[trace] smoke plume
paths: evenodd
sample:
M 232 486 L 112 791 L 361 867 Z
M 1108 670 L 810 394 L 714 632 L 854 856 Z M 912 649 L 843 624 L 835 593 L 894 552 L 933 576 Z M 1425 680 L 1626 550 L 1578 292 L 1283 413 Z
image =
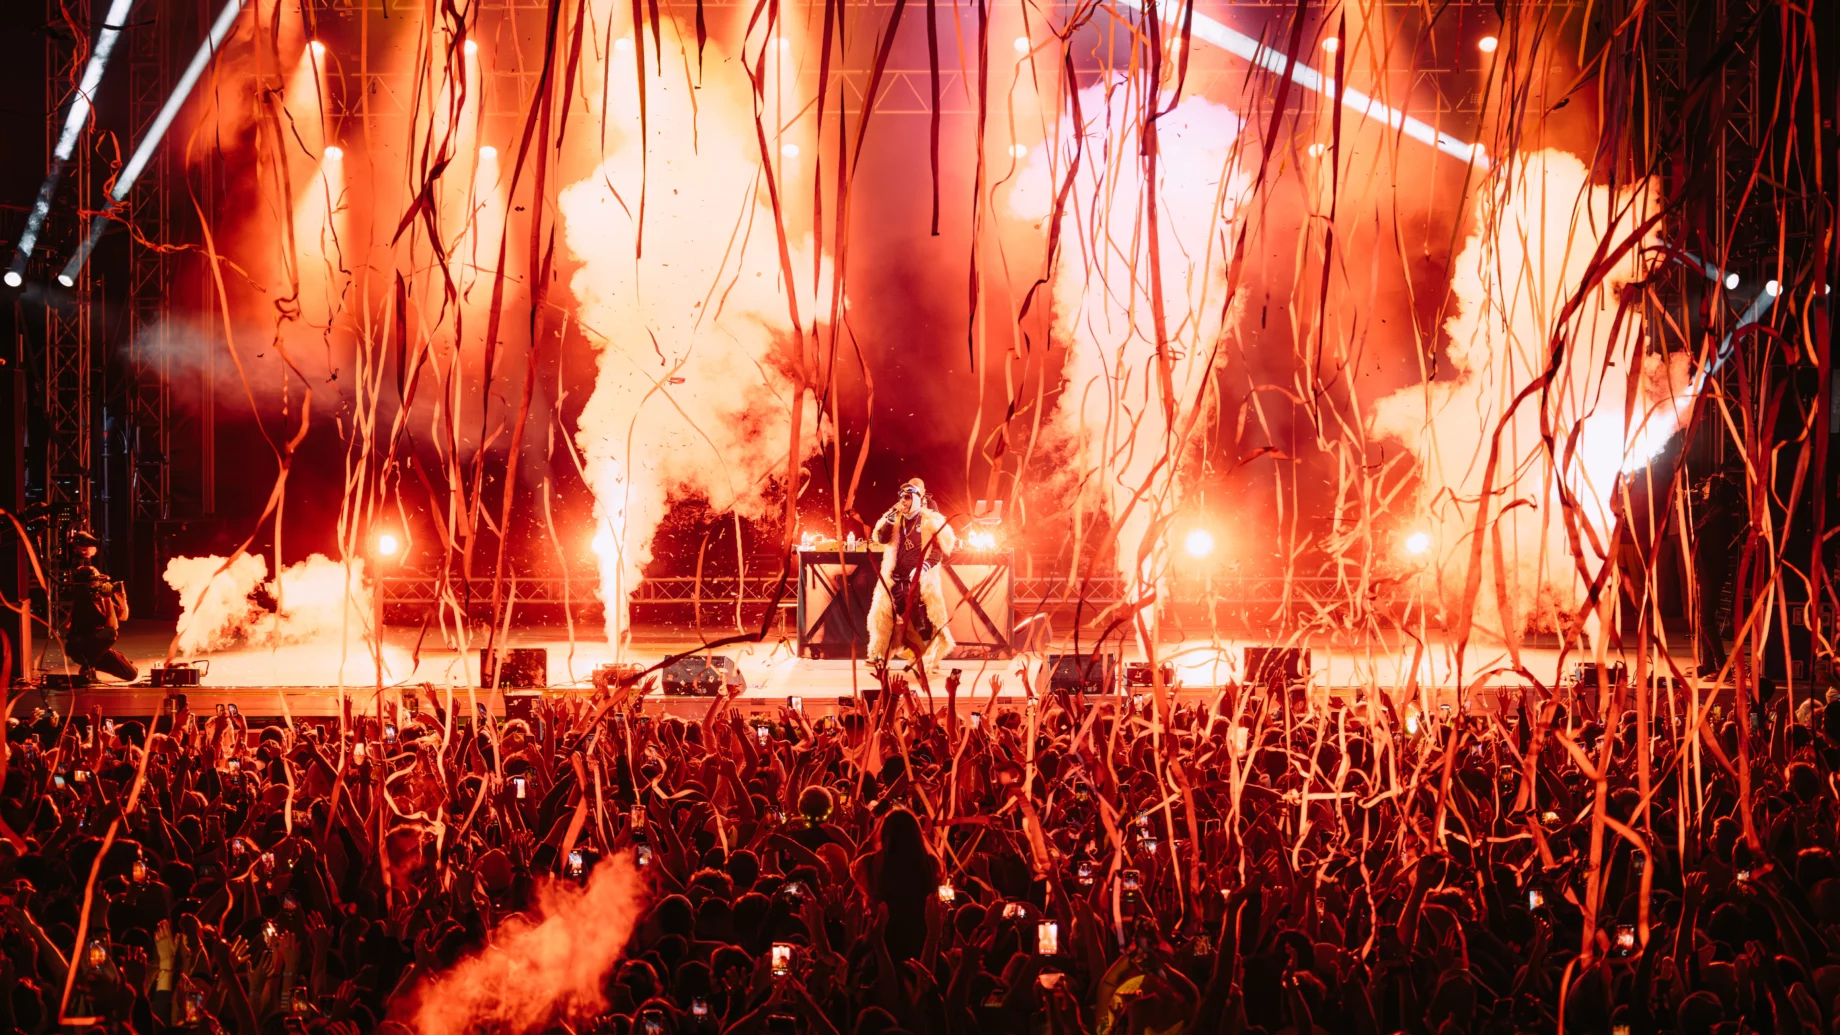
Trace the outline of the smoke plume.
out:
M 493 932 L 485 949 L 422 986 L 414 1008 L 414 1029 L 424 1035 L 447 1035 L 483 1031 L 525 1032 L 568 1016 L 604 1012 L 603 981 L 631 937 L 643 898 L 642 883 L 627 852 L 601 861 L 584 886 L 554 880 L 542 886 L 533 918 L 515 916 Z
M 368 624 L 371 605 L 362 560 L 353 559 L 348 566 L 318 553 L 284 568 L 277 579 L 269 580 L 265 557 L 245 553 L 223 571 L 225 557 L 172 557 L 162 578 L 179 595 L 183 611 L 178 623 L 177 650 L 182 657 L 233 646 L 274 646 L 293 643 L 334 642 L 363 633 Z
M 1048 147 L 1036 148 L 1009 199 L 1010 214 L 1029 221 L 1047 218 L 1078 143 L 1078 168 L 1058 233 L 1058 253 L 1053 271 L 1054 339 L 1067 349 L 1064 385 L 1052 418 L 1051 432 L 1086 482 L 1084 500 L 1116 518 L 1165 456 L 1171 472 L 1191 444 L 1175 440 L 1211 368 L 1212 351 L 1220 336 L 1233 215 L 1249 181 L 1233 160 L 1243 121 L 1224 106 L 1190 95 L 1158 120 L 1156 228 L 1168 352 L 1172 353 L 1176 421 L 1168 420 L 1157 368 L 1152 279 L 1141 114 L 1144 103 L 1141 80 L 1119 77 L 1080 91 L 1081 126 L 1065 113 Z M 1131 508 L 1117 532 L 1118 567 L 1124 575 L 1138 574 L 1136 560 L 1157 506 L 1147 498 Z
M 673 499 L 704 497 L 714 511 L 762 518 L 771 476 L 785 468 L 795 387 L 789 372 L 797 341 L 785 293 L 800 290 L 800 313 L 812 312 L 812 285 L 785 284 L 746 86 L 736 62 L 711 54 L 695 99 L 681 77 L 647 75 L 648 141 L 642 258 L 637 240 L 643 152 L 631 64 L 646 47 L 615 50 L 605 161 L 559 196 L 567 246 L 581 265 L 571 281 L 583 330 L 598 351 L 598 376 L 578 423 L 577 438 L 595 499 L 596 541 L 609 640 L 618 650 L 627 624 L 627 601 L 651 556 L 653 536 Z M 813 270 L 808 240 L 794 241 L 792 267 L 803 274 Z
M 1617 323 L 1620 291 L 1644 272 L 1639 248 L 1622 253 L 1569 317 L 1563 309 L 1589 282 L 1602 243 L 1616 245 L 1633 233 L 1650 201 L 1646 187 L 1617 191 L 1591 184 L 1585 166 L 1571 155 L 1549 149 L 1516 159 L 1497 188 L 1477 197 L 1474 229 L 1454 262 L 1445 376 L 1379 400 L 1372 425 L 1378 437 L 1407 446 L 1418 458 L 1420 486 L 1416 519 L 1432 541 L 1427 556 L 1446 615 L 1461 606 L 1492 436 L 1518 395 L 1546 371 L 1555 341 L 1564 342 L 1548 391 L 1522 401 L 1500 430 L 1500 458 L 1489 497 L 1491 534 L 1501 537 L 1500 585 L 1492 541 L 1485 545 L 1475 616 L 1478 631 L 1506 637 L 1527 629 L 1566 629 L 1586 587 L 1576 557 L 1594 574 L 1602 562 L 1613 528 L 1612 494 L 1620 471 L 1647 463 L 1671 434 L 1686 390 L 1684 359 L 1640 354 L 1641 327 L 1633 312 Z M 1561 484 L 1573 495 L 1580 532 L 1575 552 L 1562 515 Z M 1541 439 L 1542 408 L 1555 439 L 1550 450 Z

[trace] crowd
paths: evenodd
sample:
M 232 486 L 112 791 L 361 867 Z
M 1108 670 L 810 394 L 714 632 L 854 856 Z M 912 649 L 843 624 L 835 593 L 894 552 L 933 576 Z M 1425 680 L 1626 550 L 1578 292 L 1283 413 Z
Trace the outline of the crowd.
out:
M 987 686 L 908 687 L 897 678 L 838 717 L 815 720 L 790 707 L 750 716 L 749 701 L 714 701 L 700 720 L 645 717 L 629 699 L 552 700 L 515 719 L 483 715 L 460 692 L 254 728 L 231 709 L 195 716 L 179 697 L 154 721 L 59 715 L 13 701 L 0 806 L 0 1031 L 43 1032 L 76 1023 L 117 1031 L 334 1032 L 425 1031 L 429 995 L 467 999 L 442 977 L 554 911 L 595 907 L 582 888 L 613 873 L 637 886 L 631 937 L 599 959 L 590 939 L 562 947 L 563 964 L 591 974 L 593 996 L 558 996 L 512 955 L 493 961 L 542 1030 L 649 1035 L 933 1035 L 1044 1031 L 1061 1035 L 1523 1032 L 1840 1032 L 1840 872 L 1835 855 L 1840 704 L 1702 709 L 1666 693 L 1641 717 L 1627 691 L 1517 700 L 1466 715 L 1373 697 L 1336 704 L 1247 691 L 1170 709 L 1156 698 L 1046 696 L 996 708 Z M 483 1015 L 457 1027 L 490 1032 L 508 1025 Z

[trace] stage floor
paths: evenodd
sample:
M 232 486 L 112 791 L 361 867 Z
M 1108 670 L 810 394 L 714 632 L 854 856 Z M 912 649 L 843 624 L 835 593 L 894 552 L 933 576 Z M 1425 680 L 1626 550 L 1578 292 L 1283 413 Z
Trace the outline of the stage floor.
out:
M 195 711 L 233 701 L 250 716 L 330 716 L 349 695 L 360 709 L 373 701 L 378 682 L 368 646 L 360 640 L 343 649 L 337 644 L 304 644 L 212 652 L 200 687 L 187 691 Z M 796 695 L 821 712 L 875 685 L 866 663 L 797 658 L 794 640 L 732 644 L 717 651 L 735 659 L 748 683 L 744 708 L 774 708 Z M 144 673 L 138 684 L 103 682 L 78 690 L 27 690 L 27 706 L 53 706 L 62 710 L 100 708 L 110 716 L 150 715 L 159 708 L 166 692 L 144 684 L 148 667 L 163 661 L 173 632 L 170 623 L 130 622 L 118 646 Z M 391 628 L 385 642 L 383 686 L 444 694 L 450 686 L 461 701 L 478 682 L 478 647 L 464 653 L 416 629 Z M 1395 694 L 1410 684 L 1414 644 L 1410 641 L 1356 645 L 1311 642 L 1313 689 L 1340 696 L 1374 686 Z M 564 627 L 535 627 L 512 631 L 508 646 L 547 648 L 550 686 L 557 691 L 591 693 L 594 667 L 615 660 L 611 646 L 579 629 L 572 645 Z M 1242 639 L 1205 643 L 1186 641 L 1163 644 L 1158 654 L 1175 665 L 1182 698 L 1209 697 L 1238 674 L 1243 648 L 1271 642 Z M 964 708 L 991 699 L 991 678 L 999 677 L 998 700 L 1021 700 L 1041 676 L 1041 656 L 1020 655 L 1008 659 L 947 661 L 963 673 Z M 1501 688 L 1524 685 L 1502 647 L 1472 644 L 1463 663 L 1462 685 L 1480 699 L 1493 699 Z M 1459 696 L 1455 648 L 1433 638 L 1419 661 L 1418 683 L 1437 703 L 1453 703 Z M 679 629 L 640 627 L 619 660 L 649 665 L 707 641 Z M 1559 650 L 1552 646 L 1527 646 L 1520 653 L 1527 668 L 1547 687 L 1560 682 Z M 693 698 L 669 698 L 659 706 L 685 715 L 702 713 L 708 702 Z M 477 689 L 470 692 L 498 712 L 503 706 L 495 695 Z M 1053 644 L 1056 653 L 1076 650 L 1072 638 Z M 1122 660 L 1143 660 L 1133 646 Z

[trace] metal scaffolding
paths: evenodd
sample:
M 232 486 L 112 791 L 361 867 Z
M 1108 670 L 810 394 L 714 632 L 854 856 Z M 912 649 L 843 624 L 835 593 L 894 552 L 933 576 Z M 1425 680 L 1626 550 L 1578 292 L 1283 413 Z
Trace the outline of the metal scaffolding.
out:
M 168 148 L 158 148 L 126 200 L 125 217 L 132 228 L 127 245 L 127 352 L 129 367 L 125 402 L 131 525 L 139 526 L 171 517 L 171 446 L 168 331 L 163 316 L 171 285 L 169 261 L 162 247 L 169 222 L 170 198 L 167 188 Z M 164 103 L 172 85 L 167 34 L 143 28 L 129 33 L 128 94 L 130 140 L 141 141 Z

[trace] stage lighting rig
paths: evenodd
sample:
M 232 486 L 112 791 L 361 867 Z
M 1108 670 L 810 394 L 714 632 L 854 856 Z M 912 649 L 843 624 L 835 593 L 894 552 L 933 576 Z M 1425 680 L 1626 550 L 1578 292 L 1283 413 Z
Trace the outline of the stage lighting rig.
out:
M 80 82 L 74 94 L 53 153 L 51 166 L 20 234 L 14 258 L 6 279 L 9 286 L 19 286 L 61 179 L 64 166 L 72 156 L 93 108 L 93 100 L 134 0 L 112 0 L 98 34 Z M 60 276 L 58 281 L 68 286 L 75 282 Z
M 1293 61 L 1288 53 L 1228 27 L 1220 21 L 1178 5 L 1158 5 L 1158 15 L 1174 30 L 1179 31 L 1192 12 L 1191 37 L 1207 42 L 1276 75 L 1285 76 L 1304 88 L 1331 98 L 1339 95 L 1342 105 L 1358 115 L 1378 121 L 1441 152 L 1473 163 L 1481 170 L 1489 167 L 1486 151 L 1479 145 L 1464 142 L 1359 90 L 1340 83 L 1300 61 Z M 1122 6 L 1145 11 L 1145 0 L 1118 0 Z
M 212 58 L 222 46 L 243 8 L 245 0 L 226 0 L 209 33 L 126 164 L 117 176 L 109 195 L 109 204 L 92 219 L 89 233 L 65 267 L 59 279 L 60 283 L 72 284 L 101 236 L 113 211 L 124 201 Z M 23 261 L 16 258 L 15 267 L 23 270 Z

